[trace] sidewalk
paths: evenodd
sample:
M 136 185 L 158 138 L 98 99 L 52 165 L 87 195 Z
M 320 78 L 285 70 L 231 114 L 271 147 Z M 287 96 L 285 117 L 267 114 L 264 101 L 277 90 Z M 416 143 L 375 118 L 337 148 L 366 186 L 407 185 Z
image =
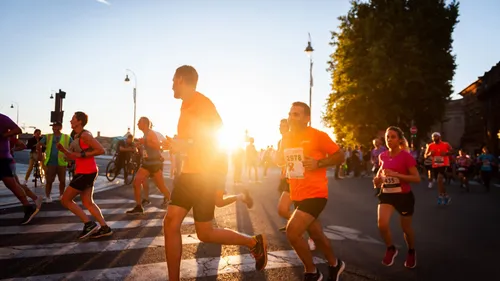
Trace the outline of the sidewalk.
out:
M 20 203 L 10 190 L 0 180 L 0 207 L 3 208 L 12 207 L 20 205 Z M 123 180 L 118 178 L 111 182 L 108 181 L 105 176 L 99 175 L 95 183 L 94 189 L 94 193 L 102 192 L 108 190 L 118 187 L 123 185 Z M 45 191 L 44 186 L 35 188 L 32 181 L 33 177 L 31 174 L 28 184 L 28 186 L 36 195 L 40 196 L 45 197 Z M 17 174 L 22 184 L 24 179 L 28 166 L 29 165 L 16 163 Z M 59 200 L 59 183 L 57 177 L 52 188 L 51 196 L 54 201 Z M 66 185 L 68 185 L 70 181 L 67 175 L 66 181 Z

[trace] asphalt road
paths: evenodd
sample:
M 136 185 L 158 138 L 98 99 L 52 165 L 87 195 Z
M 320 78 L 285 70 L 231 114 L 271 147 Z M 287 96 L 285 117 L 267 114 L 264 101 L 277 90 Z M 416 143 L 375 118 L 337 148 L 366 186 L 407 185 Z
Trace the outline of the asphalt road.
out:
M 451 205 L 442 208 L 436 205 L 436 189 L 428 189 L 424 183 L 413 187 L 416 198 L 416 208 L 414 222 L 417 243 L 418 267 L 412 271 L 403 267 L 405 246 L 396 216 L 392 226 L 395 242 L 400 249 L 400 254 L 391 268 L 380 265 L 385 248 L 380 239 L 376 223 L 377 202 L 368 178 L 330 180 L 330 197 L 328 205 L 320 218 L 338 256 L 347 262 L 347 269 L 342 281 L 379 280 L 389 281 L 424 280 L 500 280 L 500 269 L 497 265 L 500 243 L 498 239 L 500 215 L 500 188 L 496 187 L 488 194 L 479 186 L 474 186 L 470 194 L 461 194 L 457 186 L 451 186 L 449 190 L 453 200 Z M 76 242 L 75 238 L 81 227 L 76 218 L 67 213 L 49 213 L 64 210 L 58 203 L 46 204 L 30 226 L 17 227 L 20 208 L 6 209 L 0 215 L 0 268 L 9 268 L 0 272 L 0 279 L 19 277 L 15 280 L 42 280 L 24 278 L 28 276 L 50 275 L 45 280 L 87 280 L 91 279 L 108 280 L 123 280 L 126 275 L 128 280 L 159 280 L 165 269 L 161 222 L 165 211 L 157 208 L 161 201 L 158 191 L 152 188 L 153 203 L 146 215 L 135 217 L 122 214 L 126 209 L 135 205 L 130 201 L 133 193 L 129 185 L 95 195 L 96 201 L 116 231 L 113 236 L 98 241 Z M 285 223 L 276 213 L 278 171 L 275 170 L 262 184 L 248 185 L 254 197 L 255 205 L 250 211 L 241 203 L 217 209 L 214 225 L 229 228 L 250 234 L 265 233 L 269 242 L 270 262 L 267 269 L 262 273 L 255 272 L 247 249 L 235 246 L 221 246 L 196 242 L 194 228 L 189 218 L 182 227 L 184 247 L 182 269 L 186 280 L 301 280 L 301 267 L 295 256 L 287 256 L 292 252 L 284 234 L 276 230 Z M 228 185 L 228 192 L 233 193 L 233 188 Z M 314 251 L 316 257 L 321 257 L 320 252 Z M 325 266 L 321 264 L 320 269 L 326 272 Z

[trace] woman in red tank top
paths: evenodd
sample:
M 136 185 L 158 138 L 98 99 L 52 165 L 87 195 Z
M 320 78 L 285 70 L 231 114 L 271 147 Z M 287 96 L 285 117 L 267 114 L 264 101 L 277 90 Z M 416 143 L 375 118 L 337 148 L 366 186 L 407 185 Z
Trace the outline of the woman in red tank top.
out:
M 87 123 L 88 117 L 84 112 L 76 112 L 71 120 L 71 126 L 75 133 L 75 138 L 70 147 L 70 151 L 66 150 L 62 145 L 58 144 L 57 147 L 68 158 L 75 161 L 76 167 L 74 176 L 68 187 L 65 191 L 61 199 L 61 204 L 82 220 L 84 224 L 83 230 L 79 236 L 80 240 L 88 237 L 97 238 L 105 236 L 109 236 L 113 233 L 110 227 L 106 223 L 102 215 L 100 208 L 94 203 L 93 198 L 94 183 L 97 177 L 98 169 L 95 160 L 95 156 L 104 154 L 104 149 L 100 143 L 94 138 L 90 132 L 83 129 Z M 80 195 L 82 202 L 85 207 L 99 223 L 101 227 L 99 228 L 95 222 L 90 220 L 84 211 L 72 200 L 78 195 Z

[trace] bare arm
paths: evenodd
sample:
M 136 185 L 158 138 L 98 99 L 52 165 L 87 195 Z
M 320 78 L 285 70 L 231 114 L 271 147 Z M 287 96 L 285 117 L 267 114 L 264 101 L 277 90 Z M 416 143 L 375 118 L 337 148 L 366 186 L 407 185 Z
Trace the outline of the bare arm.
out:
M 342 149 L 339 149 L 338 151 L 330 155 L 329 155 L 325 158 L 318 160 L 318 168 L 323 168 L 331 166 L 334 166 L 342 164 L 345 160 L 345 155 Z
M 105 151 L 103 147 L 92 135 L 87 132 L 83 132 L 80 137 L 84 143 L 88 144 L 92 149 L 93 150 L 84 154 L 89 157 L 101 155 L 105 153 Z

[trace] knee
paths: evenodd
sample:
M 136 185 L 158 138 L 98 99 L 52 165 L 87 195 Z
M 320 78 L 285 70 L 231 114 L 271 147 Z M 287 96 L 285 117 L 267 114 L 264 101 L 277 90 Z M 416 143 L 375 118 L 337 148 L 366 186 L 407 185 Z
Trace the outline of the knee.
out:
M 197 232 L 197 236 L 200 241 L 206 243 L 208 243 L 212 241 L 211 238 L 212 231 L 210 230 L 205 230 Z
M 63 197 L 61 199 L 61 201 L 60 201 L 63 206 L 67 208 L 72 202 L 72 199 L 69 198 L 63 194 Z
M 384 220 L 380 220 L 380 218 L 377 223 L 379 230 L 384 231 L 390 230 L 389 229 L 389 221 Z
M 293 243 L 299 240 L 300 239 L 302 239 L 302 234 L 304 233 L 300 233 L 292 227 L 287 227 L 286 232 L 287 239 L 292 243 Z
M 278 207 L 278 212 L 279 216 L 281 216 L 283 218 L 288 219 L 289 217 L 289 211 L 287 207 L 283 205 L 286 205 L 284 204 L 280 204 Z
M 180 231 L 180 225 L 178 225 L 172 217 L 167 214 L 164 218 L 163 222 L 163 226 L 165 235 L 178 231 Z

